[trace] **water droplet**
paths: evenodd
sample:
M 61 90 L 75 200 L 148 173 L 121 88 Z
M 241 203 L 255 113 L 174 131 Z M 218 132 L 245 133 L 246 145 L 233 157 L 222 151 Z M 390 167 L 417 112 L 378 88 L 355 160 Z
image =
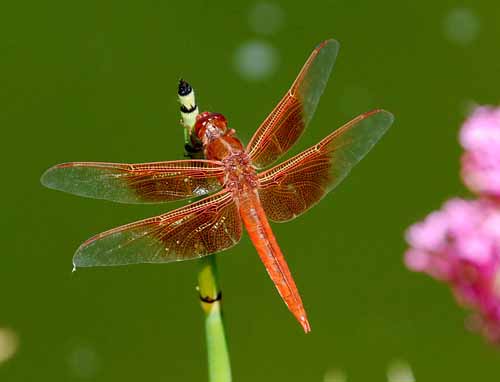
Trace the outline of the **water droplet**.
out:
M 388 366 L 387 374 L 388 382 L 416 382 L 414 377 L 413 372 L 408 362 L 401 360 L 393 360 Z
M 97 374 L 99 367 L 99 360 L 96 352 L 94 348 L 87 344 L 75 344 L 69 353 L 67 360 L 69 368 L 72 374 L 78 378 L 87 379 L 93 378 Z
M 266 42 L 253 40 L 242 44 L 236 51 L 234 55 L 234 65 L 237 72 L 245 79 L 249 81 L 256 81 L 265 79 L 271 76 L 276 70 L 278 62 L 278 54 L 275 48 L 270 44 Z
M 472 43 L 478 37 L 480 30 L 480 20 L 473 10 L 466 8 L 455 8 L 448 12 L 444 19 L 444 33 L 447 40 L 456 44 L 465 45 Z
M 6 361 L 13 356 L 16 352 L 18 348 L 19 342 L 17 334 L 11 329 L 7 328 L 0 328 L 0 364 Z
M 285 17 L 283 9 L 277 4 L 269 2 L 257 2 L 250 11 L 248 20 L 251 28 L 257 33 L 268 35 L 275 33 L 283 26 Z
M 324 377 L 323 381 L 326 382 L 346 382 L 347 380 L 346 374 L 342 371 L 337 369 L 332 369 L 327 371 Z

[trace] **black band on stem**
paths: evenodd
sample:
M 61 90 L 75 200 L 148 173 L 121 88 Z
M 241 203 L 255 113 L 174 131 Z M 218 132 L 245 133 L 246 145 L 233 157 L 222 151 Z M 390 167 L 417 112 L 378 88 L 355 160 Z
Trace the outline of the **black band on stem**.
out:
M 197 106 L 195 105 L 194 105 L 190 108 L 189 109 L 183 105 L 182 106 L 181 104 L 180 109 L 183 113 L 190 113 L 196 110 Z
M 204 303 L 208 303 L 211 304 L 221 300 L 222 298 L 222 292 L 221 294 L 220 290 L 215 299 L 211 299 L 213 298 L 207 296 L 205 297 L 204 297 L 200 295 L 200 300 L 204 302 Z

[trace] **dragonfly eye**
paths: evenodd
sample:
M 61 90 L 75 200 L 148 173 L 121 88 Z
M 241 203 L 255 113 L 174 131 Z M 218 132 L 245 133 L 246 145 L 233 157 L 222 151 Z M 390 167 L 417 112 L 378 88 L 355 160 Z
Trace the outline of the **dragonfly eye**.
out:
M 223 134 L 227 129 L 227 120 L 222 114 L 209 112 L 203 112 L 197 116 L 195 126 L 195 133 L 201 141 L 206 133 L 207 128 L 209 124 L 220 130 Z

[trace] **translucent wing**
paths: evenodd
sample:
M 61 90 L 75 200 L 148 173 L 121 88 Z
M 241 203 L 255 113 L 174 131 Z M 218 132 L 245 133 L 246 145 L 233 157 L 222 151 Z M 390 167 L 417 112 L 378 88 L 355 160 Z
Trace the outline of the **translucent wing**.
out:
M 259 174 L 260 186 L 259 193 L 262 205 L 269 219 L 278 222 L 284 222 L 292 219 L 304 212 L 315 204 L 340 183 L 347 175 L 353 166 L 357 164 L 368 152 L 387 130 L 393 122 L 393 114 L 383 110 L 375 110 L 359 116 L 335 131 L 314 146 L 277 166 Z
M 78 248 L 73 260 L 75 267 L 102 266 L 120 265 L 138 263 L 161 263 L 194 259 L 228 249 L 237 243 L 241 239 L 242 228 L 240 215 L 231 193 L 226 191 L 221 192 L 165 214 L 122 226 L 97 235 L 89 239 Z
M 181 160 L 177 161 L 159 162 L 139 164 L 127 164 L 92 162 L 75 162 L 60 164 L 49 169 L 43 174 L 41 181 L 46 187 L 90 198 L 104 199 L 122 203 L 158 203 L 184 199 L 208 194 L 221 189 L 221 182 L 224 176 L 224 167 L 221 162 L 204 160 Z
M 260 168 L 267 167 L 293 146 L 300 136 L 311 119 L 316 109 L 320 97 L 326 85 L 335 61 L 339 47 L 338 41 L 333 40 L 327 40 L 318 45 L 309 57 L 289 90 L 274 109 L 257 130 L 248 145 L 246 149 L 255 167 Z

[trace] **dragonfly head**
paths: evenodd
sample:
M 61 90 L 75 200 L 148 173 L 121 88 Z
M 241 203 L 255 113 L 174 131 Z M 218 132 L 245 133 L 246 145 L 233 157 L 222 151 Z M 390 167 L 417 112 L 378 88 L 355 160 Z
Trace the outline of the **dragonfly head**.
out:
M 218 138 L 226 133 L 227 127 L 227 120 L 222 114 L 209 112 L 203 112 L 197 116 L 195 125 L 194 129 L 196 135 L 204 144 Z

